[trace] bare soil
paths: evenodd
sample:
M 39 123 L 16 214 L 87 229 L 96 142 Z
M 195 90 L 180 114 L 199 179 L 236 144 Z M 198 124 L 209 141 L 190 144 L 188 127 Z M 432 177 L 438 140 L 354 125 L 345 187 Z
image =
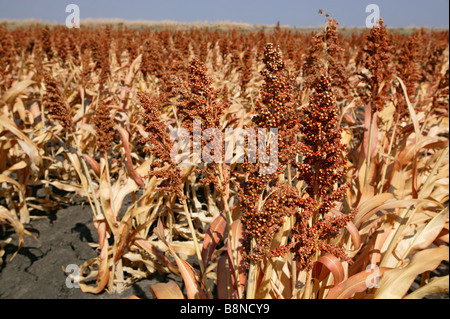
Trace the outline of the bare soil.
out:
M 25 228 L 37 237 L 38 241 L 30 236 L 25 236 L 23 245 L 13 260 L 9 260 L 17 249 L 17 236 L 12 233 L 13 241 L 4 248 L 6 252 L 3 258 L 3 263 L 0 267 L 0 299 L 6 298 L 49 299 L 109 299 L 126 298 L 134 295 L 140 298 L 153 298 L 149 285 L 160 282 L 166 282 L 169 278 L 177 281 L 181 284 L 181 279 L 171 275 L 153 275 L 149 278 L 139 281 L 132 287 L 120 294 L 110 294 L 106 291 L 96 295 L 82 292 L 80 288 L 69 288 L 66 283 L 67 277 L 62 268 L 72 264 L 79 265 L 88 260 L 98 256 L 98 252 L 87 244 L 97 242 L 97 232 L 93 225 L 91 208 L 87 205 L 75 205 L 60 210 L 53 214 L 40 217 L 31 221 Z M 4 235 L 0 229 L 0 238 Z M 13 233 L 11 228 L 6 231 Z

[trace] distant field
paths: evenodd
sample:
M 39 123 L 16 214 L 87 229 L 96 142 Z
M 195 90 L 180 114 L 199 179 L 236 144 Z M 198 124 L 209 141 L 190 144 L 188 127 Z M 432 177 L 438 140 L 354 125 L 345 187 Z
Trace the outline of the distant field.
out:
M 234 28 L 253 32 L 263 29 L 267 31 L 272 31 L 276 28 L 276 24 L 272 25 L 256 25 L 244 23 L 232 22 L 217 22 L 213 23 L 205 22 L 200 22 L 186 23 L 171 21 L 145 21 L 143 20 L 129 21 L 118 19 L 81 19 L 81 26 L 87 27 L 104 26 L 108 26 L 113 28 L 123 26 L 140 29 L 141 28 L 148 28 L 152 30 L 160 30 L 164 29 L 177 30 L 183 30 L 191 28 L 207 28 L 211 30 L 229 30 Z M 47 22 L 40 20 L 29 19 L 23 20 L 18 20 L 0 19 L 0 25 L 4 25 L 10 28 L 25 27 L 37 23 L 53 26 L 59 23 L 53 22 Z M 288 29 L 304 33 L 316 32 L 322 29 L 319 27 L 304 27 L 281 25 L 281 28 Z M 368 28 L 363 27 L 341 26 L 339 31 L 344 35 L 362 32 Z M 387 27 L 392 32 L 409 34 L 414 32 L 421 28 L 420 26 L 412 26 L 401 28 Z M 439 31 L 447 30 L 442 28 L 427 28 L 423 28 L 428 31 L 432 30 Z

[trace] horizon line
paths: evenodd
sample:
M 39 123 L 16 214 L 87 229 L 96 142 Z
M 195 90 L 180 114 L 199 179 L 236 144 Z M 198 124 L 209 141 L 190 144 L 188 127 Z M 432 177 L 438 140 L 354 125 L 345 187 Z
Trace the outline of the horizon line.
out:
M 155 26 L 190 26 L 209 27 L 226 26 L 251 28 L 258 27 L 264 27 L 275 28 L 277 24 L 254 24 L 250 23 L 225 20 L 214 21 L 195 21 L 189 22 L 170 20 L 150 20 L 140 19 L 130 20 L 119 18 L 84 18 L 80 20 L 80 24 L 95 25 L 120 24 L 146 26 L 144 25 Z M 32 24 L 64 25 L 66 24 L 60 22 L 34 18 L 13 19 L 9 18 L 0 18 L 0 24 L 23 24 L 21 25 Z M 394 27 L 387 25 L 387 29 L 420 29 L 420 28 L 436 30 L 448 30 L 450 27 L 436 27 L 412 25 L 400 27 Z M 280 24 L 280 27 L 285 29 L 296 28 L 315 29 L 323 27 L 323 25 L 313 26 L 301 26 L 285 24 Z M 343 25 L 338 21 L 339 25 L 339 29 L 345 28 L 348 29 L 366 29 L 367 27 L 363 25 L 359 26 L 351 26 Z

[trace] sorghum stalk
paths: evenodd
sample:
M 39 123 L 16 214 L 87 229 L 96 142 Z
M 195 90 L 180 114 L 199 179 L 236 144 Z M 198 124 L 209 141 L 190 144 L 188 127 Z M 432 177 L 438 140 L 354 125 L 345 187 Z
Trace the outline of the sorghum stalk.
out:
M 360 93 L 361 97 L 366 104 L 371 103 L 372 105 L 372 114 L 376 111 L 381 111 L 384 107 L 385 103 L 388 99 L 386 92 L 388 87 L 387 83 L 382 83 L 391 76 L 396 73 L 395 72 L 391 65 L 392 41 L 382 19 L 380 19 L 378 25 L 374 25 L 371 29 L 367 38 L 366 45 L 363 49 L 365 55 L 362 61 L 363 67 L 370 71 L 370 75 L 360 74 L 362 81 L 368 85 L 369 89 L 365 88 L 363 92 Z
M 171 160 L 171 150 L 173 149 L 174 143 L 168 134 L 166 125 L 161 121 L 158 103 L 155 99 L 151 98 L 149 94 L 139 93 L 138 98 L 144 110 L 143 114 L 144 118 L 144 129 L 149 133 L 148 137 L 141 139 L 141 142 L 149 145 L 145 151 L 155 156 L 155 160 L 152 162 L 151 169 L 147 176 L 155 176 L 161 179 L 160 190 L 164 190 L 175 193 L 181 201 L 186 218 L 193 238 L 193 242 L 200 268 L 201 274 L 208 296 L 212 296 L 211 292 L 208 285 L 203 261 L 195 230 L 183 190 L 183 183 L 181 179 L 181 172 L 179 167 Z M 160 168 L 157 170 L 153 169 Z
M 310 98 L 310 104 L 301 111 L 300 129 L 303 137 L 301 151 L 303 157 L 302 162 L 292 164 L 298 169 L 299 179 L 304 181 L 307 185 L 305 189 L 307 196 L 299 200 L 295 216 L 296 221 L 291 232 L 292 240 L 291 242 L 272 251 L 271 256 L 282 256 L 289 252 L 293 253 L 300 269 L 309 271 L 322 252 L 330 253 L 351 263 L 351 260 L 342 248 L 328 242 L 329 240 L 338 236 L 339 232 L 354 216 L 355 212 L 346 215 L 329 217 L 329 211 L 336 206 L 336 203 L 342 200 L 349 185 L 343 184 L 334 189 L 334 187 L 346 173 L 344 153 L 346 148 L 341 142 L 341 130 L 338 126 L 338 111 L 334 103 L 334 98 L 331 90 L 330 81 L 324 74 L 316 79 L 314 87 L 315 91 Z M 306 278 L 311 279 L 311 274 Z
M 85 162 L 81 157 L 82 152 L 80 148 L 80 142 L 73 129 L 74 124 L 70 113 L 70 109 L 67 104 L 55 80 L 48 74 L 45 72 L 43 77 L 47 91 L 43 98 L 43 107 L 48 108 L 50 117 L 59 121 L 62 126 L 67 130 L 74 140 L 77 151 L 77 156 L 83 167 L 87 181 L 87 185 L 86 190 L 90 190 L 92 194 L 93 202 L 92 201 L 91 196 L 87 196 L 95 216 L 99 216 L 100 212 L 101 212 L 100 205 L 95 195 L 95 191 L 90 177 L 89 170 Z M 79 176 L 82 183 L 86 182 L 81 175 Z
M 207 69 L 203 62 L 194 57 L 189 64 L 189 74 L 187 86 L 179 89 L 181 96 L 177 115 L 182 121 L 184 127 L 192 134 L 194 131 L 194 121 L 200 123 L 202 131 L 213 128 L 221 130 L 220 119 L 224 111 L 228 104 L 217 100 L 217 94 L 211 86 L 212 81 L 207 74 Z M 200 180 L 205 184 L 212 183 L 221 196 L 226 214 L 229 239 L 233 256 L 234 269 L 238 298 L 242 298 L 242 293 L 240 289 L 240 282 L 237 250 L 234 246 L 233 235 L 231 229 L 232 220 L 231 211 L 228 204 L 228 199 L 229 167 L 226 163 L 216 162 L 216 155 L 206 154 L 202 152 L 208 162 L 203 170 L 197 169 L 197 172 L 207 175 Z M 207 144 L 206 140 L 202 138 L 200 148 L 202 151 Z M 222 137 L 222 144 L 217 147 L 224 153 L 223 134 L 221 131 Z
M 248 265 L 260 262 L 268 252 L 273 235 L 283 223 L 284 217 L 291 214 L 291 205 L 283 205 L 290 195 L 288 190 L 278 176 L 285 174 L 286 165 L 292 162 L 299 150 L 299 145 L 295 134 L 298 120 L 293 99 L 293 83 L 282 59 L 280 49 L 269 43 L 264 50 L 264 61 L 266 68 L 261 72 L 265 81 L 261 90 L 261 96 L 255 103 L 257 115 L 253 118 L 254 125 L 259 129 L 277 129 L 277 158 L 271 158 L 268 165 L 258 156 L 255 163 L 246 162 L 242 165 L 248 176 L 246 180 L 241 182 L 239 200 L 245 237 L 244 258 Z M 269 145 L 271 140 L 276 138 L 269 134 Z M 258 139 L 265 136 L 258 134 Z M 255 244 L 251 247 L 252 238 Z M 271 167 L 274 163 L 277 167 Z
M 242 165 L 247 174 L 247 178 L 240 183 L 240 191 L 238 197 L 241 210 L 241 219 L 243 223 L 245 236 L 243 257 L 249 269 L 247 289 L 247 298 L 254 298 L 256 293 L 257 269 L 258 263 L 267 257 L 273 236 L 283 224 L 286 216 L 292 216 L 296 202 L 294 189 L 290 184 L 290 175 L 288 178 L 289 184 L 286 184 L 284 177 L 286 169 L 294 160 L 300 148 L 295 132 L 298 128 L 298 121 L 295 102 L 293 98 L 293 80 L 287 71 L 279 48 L 270 43 L 264 49 L 264 58 L 265 68 L 261 73 L 265 81 L 261 90 L 261 94 L 255 105 L 256 115 L 253 119 L 253 125 L 259 129 L 275 129 L 276 135 L 271 132 L 265 133 L 258 132 L 258 139 L 264 138 L 269 141 L 269 164 L 258 154 L 254 164 L 248 160 Z M 277 148 L 276 155 L 272 155 L 272 146 Z

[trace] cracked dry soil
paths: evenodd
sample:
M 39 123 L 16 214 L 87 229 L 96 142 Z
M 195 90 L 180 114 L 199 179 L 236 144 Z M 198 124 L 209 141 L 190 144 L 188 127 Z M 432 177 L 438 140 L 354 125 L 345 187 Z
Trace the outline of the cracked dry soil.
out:
M 97 257 L 98 253 L 88 243 L 97 243 L 97 232 L 93 225 L 91 208 L 87 205 L 75 205 L 60 210 L 56 213 L 32 220 L 25 228 L 37 237 L 38 241 L 30 236 L 25 235 L 23 245 L 13 260 L 9 260 L 17 250 L 17 237 L 12 229 L 8 228 L 8 235 L 12 234 L 13 239 L 5 248 L 5 254 L 3 258 L 3 263 L 0 267 L 0 299 L 18 299 L 22 298 L 31 299 L 109 299 L 127 298 L 134 295 L 140 298 L 153 298 L 149 285 L 160 282 L 165 282 L 170 279 L 182 284 L 181 280 L 172 275 L 163 275 L 155 274 L 148 278 L 135 283 L 132 287 L 119 294 L 110 294 L 105 291 L 96 295 L 82 292 L 79 288 L 69 288 L 66 284 L 67 277 L 62 268 L 71 264 L 80 265 L 89 259 Z M 0 238 L 5 236 L 0 228 Z

